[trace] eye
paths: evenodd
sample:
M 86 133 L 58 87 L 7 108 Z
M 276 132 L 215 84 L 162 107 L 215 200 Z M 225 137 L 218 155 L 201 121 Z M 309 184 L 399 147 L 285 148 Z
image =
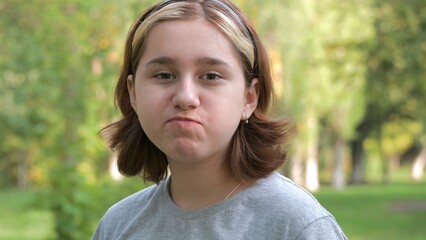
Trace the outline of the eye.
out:
M 176 77 L 172 74 L 167 72 L 163 72 L 159 73 L 153 76 L 156 78 L 162 80 L 166 80 L 173 79 Z
M 203 75 L 202 74 L 201 79 L 208 80 L 217 80 L 221 78 L 221 76 L 219 74 L 215 73 L 207 73 Z

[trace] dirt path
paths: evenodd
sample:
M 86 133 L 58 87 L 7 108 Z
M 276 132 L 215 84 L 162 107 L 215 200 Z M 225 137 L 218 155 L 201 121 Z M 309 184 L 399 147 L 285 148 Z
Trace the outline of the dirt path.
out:
M 426 200 L 400 200 L 398 201 L 392 201 L 394 202 L 390 203 L 389 208 L 391 211 L 398 212 L 410 212 L 425 211 L 426 213 Z

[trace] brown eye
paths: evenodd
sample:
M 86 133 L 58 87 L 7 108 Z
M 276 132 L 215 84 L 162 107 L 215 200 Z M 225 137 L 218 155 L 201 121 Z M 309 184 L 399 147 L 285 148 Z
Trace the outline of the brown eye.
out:
M 205 80 L 217 80 L 221 78 L 220 75 L 219 75 L 216 73 L 207 73 L 205 74 L 201 77 L 201 78 Z
M 176 77 L 170 73 L 164 72 L 160 73 L 159 73 L 154 76 L 154 77 L 159 79 L 162 80 L 166 80 L 173 79 Z

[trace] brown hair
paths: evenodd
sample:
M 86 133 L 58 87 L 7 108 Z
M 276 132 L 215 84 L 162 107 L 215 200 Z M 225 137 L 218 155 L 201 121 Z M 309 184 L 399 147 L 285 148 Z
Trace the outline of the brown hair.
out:
M 248 86 L 254 77 L 258 79 L 259 91 L 258 105 L 250 119 L 250 124 L 241 123 L 234 134 L 229 151 L 229 166 L 234 176 L 243 179 L 258 179 L 266 176 L 281 166 L 286 158 L 286 152 L 282 146 L 288 138 L 288 119 L 272 119 L 267 116 L 268 108 L 275 97 L 269 63 L 266 51 L 252 25 L 235 5 L 227 0 L 170 0 L 155 5 L 146 11 L 133 25 L 128 35 L 126 42 L 122 70 L 115 91 L 115 101 L 123 116 L 122 119 L 103 128 L 102 132 L 110 147 L 117 153 L 118 161 L 118 167 L 121 173 L 127 176 L 141 175 L 144 180 L 158 183 L 167 176 L 168 163 L 165 154 L 154 145 L 145 134 L 131 105 L 127 85 L 127 76 L 134 73 L 143 52 L 145 40 L 150 29 L 160 22 L 181 19 L 189 19 L 202 17 L 211 22 L 227 36 L 238 52 L 244 66 L 244 71 Z

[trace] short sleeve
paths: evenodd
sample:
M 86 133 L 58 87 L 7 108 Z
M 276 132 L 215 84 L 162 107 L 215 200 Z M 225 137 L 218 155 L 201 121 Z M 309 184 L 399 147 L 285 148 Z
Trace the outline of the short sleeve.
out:
M 340 227 L 332 216 L 327 216 L 315 220 L 308 225 L 303 230 L 296 239 L 299 240 L 347 240 L 347 238 L 342 231 Z

